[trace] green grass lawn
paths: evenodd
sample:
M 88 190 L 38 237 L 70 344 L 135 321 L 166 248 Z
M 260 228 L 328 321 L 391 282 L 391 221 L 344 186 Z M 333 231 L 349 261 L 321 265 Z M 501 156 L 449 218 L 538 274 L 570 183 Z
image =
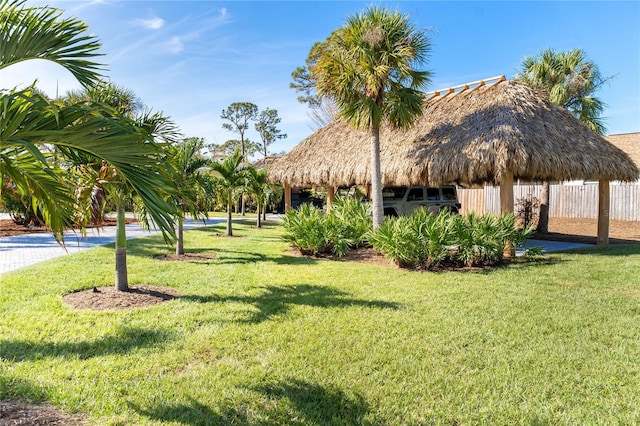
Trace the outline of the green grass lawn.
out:
M 594 248 L 550 256 L 482 273 L 419 273 L 372 265 L 300 258 L 289 255 L 278 224 L 255 230 L 253 220 L 234 221 L 234 239 L 215 236 L 224 232 L 224 223 L 186 232 L 185 251 L 218 254 L 217 258 L 203 263 L 158 261 L 152 256 L 172 252 L 157 236 L 128 242 L 129 283 L 173 287 L 183 297 L 144 309 L 100 312 L 71 310 L 61 299 L 68 292 L 114 283 L 114 246 L 96 248 L 0 276 L 0 399 L 45 400 L 64 410 L 86 414 L 91 425 L 162 424 L 189 425 L 225 424 L 364 425 L 485 424 L 490 425 L 639 424 L 640 416 L 640 245 Z

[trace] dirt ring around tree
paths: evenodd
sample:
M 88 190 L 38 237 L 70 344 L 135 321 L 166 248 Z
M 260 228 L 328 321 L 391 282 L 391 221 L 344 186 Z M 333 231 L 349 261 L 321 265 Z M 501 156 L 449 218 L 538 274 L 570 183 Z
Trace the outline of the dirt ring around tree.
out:
M 62 297 L 65 303 L 75 309 L 85 309 L 97 311 L 112 310 L 118 310 L 148 307 L 180 297 L 180 293 L 175 289 L 168 287 L 141 285 L 130 286 L 128 291 L 117 291 L 114 286 L 102 287 L 95 287 L 91 289 L 70 293 Z

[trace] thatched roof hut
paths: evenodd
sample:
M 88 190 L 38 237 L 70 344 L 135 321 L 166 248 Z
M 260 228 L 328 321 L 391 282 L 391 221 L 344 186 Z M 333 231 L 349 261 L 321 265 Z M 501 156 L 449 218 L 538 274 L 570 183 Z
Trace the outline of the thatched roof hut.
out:
M 543 94 L 517 81 L 508 81 L 501 77 L 488 84 L 485 80 L 427 94 L 423 114 L 409 130 L 392 132 L 383 126 L 380 137 L 382 185 L 440 184 L 456 182 L 466 184 L 500 183 L 506 176 L 526 180 L 570 180 L 574 179 L 635 181 L 640 171 L 627 154 L 591 131 L 564 109 L 551 104 Z M 330 185 L 332 186 L 370 183 L 370 138 L 368 132 L 354 129 L 342 121 L 336 121 L 310 135 L 268 170 L 271 180 L 292 185 Z
M 599 198 L 598 244 L 608 243 L 609 181 L 636 181 L 640 176 L 640 170 L 627 154 L 603 138 L 596 135 L 567 111 L 550 103 L 544 94 L 516 81 L 509 81 L 501 77 L 466 84 L 427 94 L 423 113 L 408 130 L 392 131 L 383 126 L 380 136 L 380 154 L 382 185 L 439 185 L 447 183 L 474 185 L 489 183 L 500 184 L 501 211 L 513 211 L 513 179 L 532 181 L 596 180 L 600 181 Z M 367 131 L 353 129 L 343 121 L 336 121 L 312 134 L 269 168 L 270 179 L 288 187 L 296 185 L 327 185 L 329 198 L 336 186 L 370 183 L 370 137 Z

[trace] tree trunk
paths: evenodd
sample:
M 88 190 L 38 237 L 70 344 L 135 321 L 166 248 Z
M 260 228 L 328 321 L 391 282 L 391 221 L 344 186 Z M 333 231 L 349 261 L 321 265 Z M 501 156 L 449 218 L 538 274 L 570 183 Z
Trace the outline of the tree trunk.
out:
M 245 194 L 241 194 L 240 196 L 241 202 L 241 215 L 244 216 L 245 216 L 246 210 L 246 199 L 244 195 Z
M 513 190 L 514 182 L 513 173 L 509 173 L 506 177 L 505 175 L 500 183 L 500 198 L 501 214 L 514 214 L 514 188 Z M 514 258 L 516 254 L 515 248 L 508 240 L 505 245 L 504 257 L 509 258 Z
M 120 197 L 117 198 L 117 222 L 115 246 L 116 254 L 115 265 L 116 269 L 115 280 L 115 286 L 117 291 L 125 291 L 129 290 L 128 281 L 126 255 L 126 238 L 124 200 Z
M 232 208 L 233 202 L 231 194 L 229 194 L 227 212 L 228 210 L 227 219 L 226 236 L 229 237 L 233 236 L 232 229 Z
M 260 203 L 257 203 L 257 216 L 256 214 L 257 220 L 256 222 L 257 228 L 261 228 L 262 226 L 261 220 L 262 216 L 261 217 L 262 212 L 261 211 L 261 207 Z
M 182 215 L 180 214 L 177 219 L 177 232 L 176 251 L 176 255 L 183 255 L 184 253 L 183 231 L 184 219 Z
M 598 200 L 599 206 L 598 210 L 597 231 L 597 245 L 605 245 L 609 243 L 609 230 L 610 208 L 610 182 L 605 180 L 599 180 L 599 195 Z
M 371 196 L 372 200 L 373 218 L 373 228 L 376 229 L 382 224 L 384 215 L 381 176 L 380 153 L 380 148 L 379 125 L 373 125 L 371 129 L 371 178 L 372 192 Z
M 549 216 L 550 192 L 550 183 L 546 181 L 542 183 L 541 191 L 538 223 L 537 227 L 536 232 L 542 234 L 548 234 Z

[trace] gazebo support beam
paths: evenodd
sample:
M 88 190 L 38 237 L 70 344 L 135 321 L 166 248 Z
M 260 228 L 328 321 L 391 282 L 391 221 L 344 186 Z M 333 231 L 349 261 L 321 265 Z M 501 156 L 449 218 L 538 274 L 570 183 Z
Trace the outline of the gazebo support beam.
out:
M 292 194 L 291 185 L 287 183 L 286 183 L 282 186 L 284 186 L 284 192 L 285 212 L 286 212 L 290 211 L 292 207 L 291 198 L 292 198 Z
M 502 180 L 500 184 L 500 205 L 502 214 L 514 212 L 514 178 L 512 173 L 508 173 Z M 511 258 L 515 257 L 515 248 L 509 243 L 506 244 L 504 255 L 507 258 Z
M 605 180 L 599 180 L 598 190 L 599 194 L 598 201 L 599 206 L 598 213 L 597 243 L 597 245 L 605 245 L 609 243 L 610 196 L 610 182 Z
M 335 187 L 330 185 L 326 185 L 327 197 L 327 213 L 331 212 L 331 208 L 335 201 Z

